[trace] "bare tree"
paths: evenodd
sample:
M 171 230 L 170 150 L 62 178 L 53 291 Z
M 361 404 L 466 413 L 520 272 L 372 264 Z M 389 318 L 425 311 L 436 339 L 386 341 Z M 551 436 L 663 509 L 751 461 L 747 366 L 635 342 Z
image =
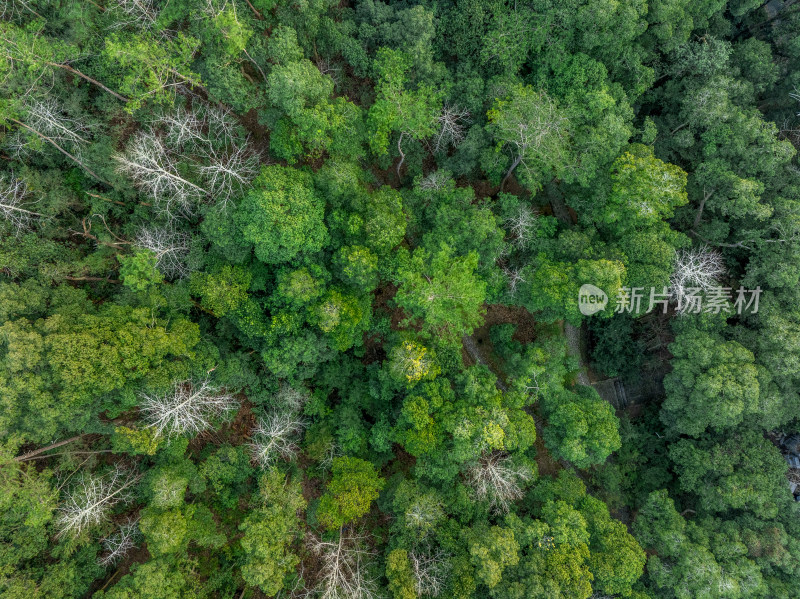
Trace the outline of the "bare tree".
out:
M 437 597 L 445 587 L 450 570 L 447 554 L 439 550 L 434 553 L 423 551 L 415 551 L 409 552 L 408 556 L 414 580 L 414 584 L 417 595 L 424 596 Z
M 64 501 L 58 511 L 56 522 L 59 536 L 69 533 L 78 535 L 89 527 L 99 524 L 107 520 L 111 509 L 117 504 L 126 502 L 132 497 L 131 488 L 141 478 L 119 466 L 104 475 L 99 475 L 83 471 L 77 476 L 76 481 L 66 494 Z
M 140 409 L 149 427 L 154 428 L 158 436 L 175 436 L 188 433 L 195 434 L 211 427 L 214 420 L 238 408 L 238 402 L 232 395 L 210 384 L 207 379 L 196 383 L 188 380 L 175 383 L 170 391 L 159 394 L 143 393 Z
M 118 20 L 110 27 L 114 29 L 122 28 L 130 25 L 142 30 L 151 31 L 155 26 L 158 18 L 159 12 L 155 5 L 154 0 L 114 0 L 111 10 Z
M 507 280 L 510 295 L 514 297 L 520 284 L 525 283 L 525 280 L 521 273 L 521 269 L 514 267 L 502 267 L 502 270 Z
M 261 419 L 251 433 L 252 442 L 251 448 L 254 459 L 263 467 L 267 467 L 279 458 L 290 460 L 294 457 L 299 449 L 296 443 L 296 438 L 305 427 L 306 423 L 293 412 L 287 411 L 274 411 Z
M 259 164 L 258 155 L 248 149 L 246 145 L 231 145 L 223 150 L 218 150 L 214 145 L 209 145 L 206 153 L 207 163 L 199 167 L 199 173 L 204 179 L 208 191 L 212 196 L 217 204 L 224 208 L 238 194 L 242 192 L 259 172 Z
M 6 120 L 21 127 L 10 135 L 4 145 L 20 156 L 26 154 L 30 147 L 30 139 L 27 134 L 32 134 L 42 142 L 49 144 L 65 156 L 77 164 L 97 180 L 111 186 L 108 182 L 91 169 L 80 157 L 80 151 L 87 142 L 88 127 L 82 121 L 68 116 L 60 110 L 56 101 L 52 99 L 30 100 L 21 103 L 26 123 L 7 114 Z M 69 151 L 65 149 L 65 145 L 72 146 Z
M 438 169 L 427 176 L 420 181 L 418 186 L 420 190 L 431 191 L 444 189 L 452 180 L 451 176 L 447 173 Z
M 138 519 L 130 519 L 122 524 L 116 532 L 103 539 L 101 543 L 106 554 L 98 559 L 98 564 L 105 567 L 106 566 L 112 565 L 124 557 L 132 549 L 136 547 L 140 534 L 138 528 Z
M 31 3 L 23 0 L 0 0 L 0 19 L 6 21 L 13 21 L 14 19 L 23 17 L 27 13 L 41 18 L 43 17 L 31 7 Z
M 29 126 L 62 145 L 72 144 L 76 149 L 89 144 L 90 127 L 81 120 L 67 115 L 55 98 L 47 97 L 43 99 L 31 100 L 26 107 L 26 121 Z
M 309 398 L 309 394 L 307 390 L 299 390 L 287 385 L 283 385 L 273 398 L 273 403 L 281 409 L 288 410 L 296 414 L 302 410 Z
M 291 461 L 299 449 L 296 443 L 297 438 L 307 424 L 300 414 L 309 397 L 307 391 L 301 391 L 284 384 L 275 395 L 272 402 L 275 407 L 265 417 L 260 419 L 257 425 L 251 432 L 251 449 L 254 459 L 265 468 L 279 458 Z
M 30 204 L 28 200 L 30 195 L 26 182 L 13 176 L 7 178 L 0 174 L 0 217 L 9 222 L 18 234 L 28 228 L 35 219 L 42 217 L 39 213 L 29 210 Z
M 519 204 L 513 213 L 505 219 L 504 225 L 513 238 L 513 243 L 518 249 L 523 249 L 529 245 L 537 228 L 538 214 L 536 210 L 524 204 Z
M 194 202 L 206 195 L 206 190 L 183 177 L 178 170 L 179 157 L 169 152 L 159 135 L 152 128 L 137 134 L 124 153 L 112 157 L 118 164 L 118 171 L 132 178 L 137 186 L 153 197 L 159 207 L 170 219 L 180 214 L 191 214 Z
M 687 300 L 693 293 L 710 291 L 714 287 L 718 286 L 718 280 L 726 272 L 723 260 L 720 253 L 707 247 L 699 247 L 676 251 L 671 279 L 671 295 L 677 302 L 679 312 L 687 307 Z
M 154 121 L 154 125 L 159 126 L 163 126 L 166 132 L 166 141 L 170 146 L 183 148 L 187 144 L 197 142 L 204 142 L 203 130 L 206 124 L 201 112 L 180 107 L 175 110 L 164 114 Z
M 199 106 L 198 110 L 207 126 L 209 133 L 210 139 L 225 139 L 225 145 L 230 146 L 236 136 L 236 123 L 235 119 L 229 111 L 223 108 L 202 103 Z
M 795 87 L 793 92 L 789 93 L 789 97 L 794 100 L 800 102 L 800 90 L 799 90 Z M 795 116 L 800 116 L 800 112 L 799 112 L 795 114 L 797 115 Z
M 259 155 L 248 147 L 248 138 L 237 134 L 236 123 L 226 111 L 193 100 L 191 109 L 182 108 L 163 114 L 150 123 L 149 127 L 136 135 L 124 153 L 114 156 L 118 164 L 118 171 L 130 177 L 139 188 L 152 197 L 161 211 L 170 219 L 191 214 L 197 201 L 212 201 L 224 209 L 232 199 L 246 188 L 259 171 Z
M 512 162 L 501 183 L 501 190 L 505 188 L 505 183 L 517 167 L 522 165 L 525 170 L 530 171 L 529 163 L 533 162 L 553 165 L 564 163 L 564 143 L 567 136 L 568 120 L 561 114 L 553 100 L 544 92 L 530 93 L 523 90 L 502 105 L 501 109 L 496 111 L 492 123 L 497 138 L 511 150 Z
M 523 495 L 523 485 L 533 477 L 530 469 L 522 465 L 514 464 L 509 455 L 502 452 L 494 452 L 482 457 L 476 465 L 467 472 L 467 482 L 474 490 L 479 500 L 487 500 L 495 511 L 507 513 L 512 502 L 521 499 Z
M 780 127 L 779 138 L 789 140 L 793 145 L 796 148 L 800 147 L 800 128 L 794 120 L 786 117 Z
M 373 553 L 367 548 L 366 537 L 358 535 L 343 527 L 340 531 L 338 541 L 323 541 L 313 536 L 308 537 L 308 547 L 320 560 L 322 565 L 314 592 L 323 599 L 371 599 L 379 597 L 379 591 L 376 580 L 368 574 L 368 562 Z
M 323 455 L 319 462 L 320 467 L 324 470 L 330 470 L 332 467 L 334 459 L 343 455 L 342 451 L 338 444 L 332 439 L 326 446 Z
M 156 257 L 156 266 L 163 275 L 169 278 L 180 278 L 188 275 L 192 271 L 187 262 L 190 246 L 190 237 L 185 233 L 179 232 L 167 224 L 167 226 L 154 226 L 141 228 L 135 240 L 135 247 L 152 251 Z
M 470 112 L 467 110 L 454 105 L 445 104 L 438 118 L 438 122 L 440 127 L 439 133 L 434 137 L 433 151 L 438 152 L 446 149 L 451 146 L 458 146 L 463 140 L 465 135 L 464 131 L 466 126 L 470 121 Z
M 440 504 L 418 501 L 413 504 L 405 513 L 406 526 L 425 530 L 429 525 L 439 519 L 442 514 L 442 509 Z

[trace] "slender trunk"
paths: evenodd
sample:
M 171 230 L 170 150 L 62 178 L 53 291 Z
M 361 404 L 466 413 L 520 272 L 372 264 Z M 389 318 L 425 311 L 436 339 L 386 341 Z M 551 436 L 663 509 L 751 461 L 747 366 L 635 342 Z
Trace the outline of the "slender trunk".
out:
M 263 20 L 264 18 L 262 14 L 251 4 L 250 0 L 245 0 L 246 3 L 253 12 L 255 15 L 259 20 Z
M 722 242 L 714 242 L 707 239 L 702 236 L 694 230 L 691 230 L 690 233 L 702 241 L 708 244 L 718 247 L 733 248 L 731 249 L 743 248 L 749 250 L 754 249 L 750 246 L 746 245 L 744 241 L 741 241 L 734 244 Z M 751 242 L 756 240 L 747 240 Z
M 0 203 L 0 209 L 4 209 L 24 213 L 32 216 L 41 217 L 43 216 L 41 214 L 11 205 Z
M 88 76 L 76 69 L 68 65 L 49 62 L 45 62 L 50 66 L 64 69 L 91 83 L 92 83 L 120 100 L 128 103 L 129 99 L 117 93 L 98 81 Z
M 92 282 L 105 282 L 117 284 L 121 283 L 122 281 L 115 279 L 105 278 L 99 277 L 81 276 L 83 277 L 64 276 L 65 280 L 77 282 L 83 281 Z
M 568 355 L 575 357 L 580 365 L 577 375 L 577 383 L 583 385 L 591 385 L 586 370 L 586 362 L 584 358 L 585 336 L 585 329 L 583 323 L 580 328 L 575 326 L 564 320 L 563 325 Z M 573 224 L 572 219 L 557 183 L 553 180 L 547 186 L 547 194 L 555 217 L 563 224 L 569 226 Z M 592 281 L 583 281 L 590 283 Z
M 24 123 L 16 119 L 8 117 L 8 120 L 30 131 L 43 140 L 51 144 L 63 154 L 72 160 L 100 182 L 111 187 L 111 184 L 106 181 L 92 170 L 76 157 L 68 152 L 52 139 L 48 137 Z
M 401 159 L 397 166 L 397 171 L 398 181 L 399 183 L 401 178 L 400 173 L 401 166 L 404 162 L 405 156 L 401 148 L 401 144 L 405 133 L 401 133 L 397 143 L 397 147 L 401 157 Z
M 85 435 L 81 434 L 62 441 L 57 442 L 42 448 L 35 450 L 14 458 L 15 461 L 23 461 L 53 449 L 66 445 L 84 437 Z
M 690 123 L 688 121 L 683 123 L 671 131 L 671 135 L 673 135 L 685 127 Z
M 257 68 L 265 82 L 267 81 L 267 77 L 262 69 L 258 64 L 250 55 L 247 51 L 246 48 L 242 48 L 244 53 L 253 65 Z
M 706 192 L 702 200 L 701 201 L 694 221 L 692 227 L 693 230 L 697 228 L 700 222 L 703 213 L 704 207 L 707 201 L 715 192 L 715 190 L 711 190 L 710 192 Z
M 504 189 L 506 182 L 513 172 L 521 162 L 522 158 L 522 154 L 519 154 L 507 172 L 502 181 L 500 187 L 501 193 Z

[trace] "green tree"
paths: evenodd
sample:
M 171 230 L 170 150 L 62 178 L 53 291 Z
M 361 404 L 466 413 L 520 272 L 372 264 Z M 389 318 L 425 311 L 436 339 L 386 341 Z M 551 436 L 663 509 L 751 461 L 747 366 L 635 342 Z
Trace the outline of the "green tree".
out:
M 419 319 L 425 330 L 442 334 L 452 339 L 471 332 L 482 322 L 486 284 L 475 275 L 478 261 L 477 253 L 473 252 L 464 257 L 454 257 L 450 247 L 444 244 L 433 254 L 422 248 L 415 250 L 410 259 L 398 269 L 399 289 L 395 297 L 396 304 L 403 308 L 411 319 Z
M 516 565 L 519 561 L 519 546 L 511 529 L 497 526 L 478 525 L 468 531 L 466 535 L 471 559 L 478 580 L 492 590 L 501 580 L 505 568 Z
M 486 130 L 496 141 L 495 152 L 501 156 L 509 155 L 500 168 L 507 167 L 501 183 L 501 188 L 520 164 L 524 172 L 523 183 L 535 191 L 569 165 L 569 122 L 559 109 L 556 102 L 543 91 L 536 91 L 533 87 L 516 84 L 504 98 L 498 98 L 487 114 L 489 122 Z
M 172 104 L 175 98 L 175 90 L 178 85 L 185 84 L 202 87 L 200 76 L 191 70 L 190 64 L 199 44 L 198 40 L 179 32 L 174 39 L 161 39 L 147 33 L 115 33 L 106 39 L 103 57 L 112 68 L 121 74 L 118 84 L 118 90 L 129 98 L 125 109 L 132 113 L 142 107 L 144 103 L 150 100 L 158 104 Z
M 542 401 L 548 420 L 548 425 L 543 432 L 546 446 L 556 455 L 571 462 L 579 468 L 586 468 L 592 465 L 603 463 L 610 454 L 620 448 L 619 423 L 612 406 L 601 398 L 592 387 L 579 386 L 573 391 L 565 390 Z
M 385 48 L 379 48 L 374 66 L 378 81 L 376 86 L 377 98 L 369 110 L 367 117 L 368 129 L 370 133 L 370 149 L 377 155 L 387 154 L 391 134 L 395 132 L 399 133 L 397 145 L 401 160 L 397 168 L 398 174 L 405 157 L 402 147 L 403 138 L 407 137 L 418 142 L 436 133 L 437 116 L 441 107 L 441 94 L 426 84 L 418 84 L 415 90 L 409 89 L 409 71 L 413 64 L 412 58 L 404 52 Z
M 271 265 L 290 261 L 300 254 L 312 254 L 318 252 L 327 242 L 327 231 L 323 221 L 324 203 L 313 187 L 311 176 L 299 170 L 274 165 L 263 167 L 260 175 L 254 180 L 253 189 L 245 197 L 234 213 L 233 218 L 240 230 L 244 239 L 254 244 L 256 258 Z
M 46 318 L 32 320 L 21 318 L 6 321 L 0 329 L 0 386 L 3 394 L 3 425 L 24 434 L 32 441 L 48 442 L 65 433 L 84 430 L 102 410 L 120 411 L 130 407 L 137 401 L 133 391 L 145 384 L 165 388 L 174 379 L 186 378 L 194 360 L 203 360 L 208 348 L 201 343 L 198 326 L 181 316 L 168 320 L 153 315 L 152 309 L 108 304 L 96 309 L 85 304 L 85 298 L 57 309 Z
M 407 551 L 403 549 L 395 549 L 388 554 L 386 562 L 386 576 L 389 581 L 389 589 L 395 599 L 417 599 L 417 594 L 415 590 L 413 577 L 408 557 Z
M 752 353 L 736 341 L 727 341 L 719 335 L 690 328 L 676 336 L 675 342 L 670 345 L 670 351 L 673 355 L 673 370 L 665 378 L 664 384 L 668 396 L 662 407 L 661 420 L 676 432 L 697 437 L 709 428 L 719 431 L 739 425 L 747 417 L 756 414 L 760 410 L 758 373 Z
M 271 470 L 262 476 L 259 482 L 260 493 L 257 497 L 256 508 L 248 514 L 239 527 L 243 534 L 241 545 L 245 555 L 245 561 L 242 567 L 242 576 L 249 585 L 258 586 L 266 595 L 275 595 L 283 588 L 286 576 L 292 572 L 300 559 L 291 551 L 290 545 L 298 533 L 300 521 L 297 515 L 306 505 L 298 485 L 291 481 L 287 482 L 282 474 L 277 470 Z
M 781 507 L 785 509 L 790 498 L 785 479 L 786 465 L 777 448 L 758 431 L 743 427 L 720 438 L 702 438 L 698 440 L 681 439 L 669 447 L 669 456 L 678 468 L 681 489 L 698 497 L 700 508 L 709 513 L 723 513 L 733 509 L 748 510 L 765 519 L 776 517 Z
M 317 512 L 317 518 L 327 529 L 336 529 L 351 521 L 364 515 L 369 511 L 371 503 L 377 498 L 385 483 L 384 479 L 380 478 L 371 463 L 354 457 L 342 457 L 333 459 L 332 470 L 332 478 L 320 500 Z

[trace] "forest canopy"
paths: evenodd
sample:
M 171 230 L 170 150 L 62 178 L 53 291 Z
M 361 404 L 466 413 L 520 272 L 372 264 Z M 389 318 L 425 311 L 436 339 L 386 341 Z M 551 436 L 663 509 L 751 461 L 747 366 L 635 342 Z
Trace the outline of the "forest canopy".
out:
M 800 599 L 800 83 L 800 3 L 774 0 L 401 0 L 0 0 L 0 599 L 424 599 Z

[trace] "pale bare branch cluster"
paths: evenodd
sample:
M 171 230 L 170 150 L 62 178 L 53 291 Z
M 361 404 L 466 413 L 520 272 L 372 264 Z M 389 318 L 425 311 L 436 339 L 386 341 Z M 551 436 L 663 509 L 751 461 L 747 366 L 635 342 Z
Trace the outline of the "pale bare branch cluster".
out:
M 234 197 L 245 189 L 258 172 L 259 156 L 248 148 L 247 139 L 238 137 L 234 120 L 225 111 L 197 103 L 191 110 L 181 108 L 160 117 L 135 136 L 124 152 L 113 157 L 118 164 L 118 171 L 131 178 L 138 187 L 153 198 L 158 208 L 170 219 L 191 214 L 197 202 L 209 201 L 224 208 Z
M 795 121 L 787 118 L 783 122 L 780 127 L 779 134 L 779 138 L 789 140 L 793 145 L 796 148 L 800 147 L 800 128 Z
M 219 16 L 223 12 L 224 12 L 228 5 L 228 0 L 205 0 L 203 8 L 203 12 L 211 18 L 215 18 Z M 235 3 L 233 6 L 235 12 Z
M 328 58 L 318 57 L 313 61 L 318 70 L 324 75 L 326 75 L 331 78 L 334 83 L 335 88 L 339 88 L 341 85 L 341 68 L 335 66 Z
M 510 296 L 514 296 L 521 284 L 525 283 L 525 280 L 521 273 L 521 269 L 514 267 L 502 267 L 503 274 L 504 274 L 508 284 Z
M 278 458 L 289 460 L 293 459 L 299 449 L 296 442 L 296 438 L 306 426 L 305 421 L 289 411 L 275 411 L 260 419 L 251 433 L 252 440 L 251 448 L 254 459 L 263 467 L 268 467 Z
M 47 97 L 43 100 L 32 100 L 27 106 L 27 125 L 61 144 L 73 144 L 77 146 L 83 146 L 89 143 L 90 128 L 80 119 L 68 116 L 55 98 Z
M 416 593 L 420 596 L 437 597 L 445 587 L 450 572 L 448 555 L 441 550 L 437 550 L 434 554 L 426 551 L 413 551 L 408 553 Z
M 104 539 L 101 543 L 106 554 L 98 559 L 98 564 L 105 567 L 106 566 L 112 565 L 124 557 L 132 549 L 136 547 L 140 535 L 138 528 L 138 519 L 131 519 L 121 525 L 117 531 Z
M 445 150 L 451 146 L 456 147 L 462 142 L 465 136 L 465 128 L 470 122 L 470 112 L 467 110 L 454 105 L 445 104 L 438 118 L 439 132 L 435 137 L 433 141 L 433 151 L 438 152 L 441 150 Z
M 30 195 L 27 184 L 24 180 L 16 178 L 12 175 L 7 178 L 0 174 L 0 217 L 11 224 L 18 234 L 29 228 L 33 221 L 41 216 L 39 213 L 29 210 L 31 206 L 29 201 Z
M 343 455 L 342 451 L 338 444 L 334 441 L 330 441 L 326 447 L 323 457 L 319 462 L 320 466 L 323 470 L 330 470 L 332 467 L 334 459 Z
M 535 400 L 538 400 L 541 389 L 541 385 L 538 379 L 539 374 L 535 369 L 530 369 L 527 377 L 522 380 L 522 389 Z
M 165 137 L 167 143 L 172 146 L 177 146 L 181 147 L 187 144 L 195 142 L 201 142 L 203 139 L 202 131 L 204 126 L 204 122 L 199 113 L 179 106 L 175 111 L 164 114 L 158 119 L 154 121 L 154 125 L 162 125 L 166 132 Z
M 184 434 L 195 434 L 210 428 L 215 420 L 238 408 L 238 401 L 229 393 L 212 385 L 206 380 L 195 382 L 187 380 L 175 383 L 169 391 L 159 394 L 141 393 L 142 402 L 140 409 L 148 426 L 155 429 L 157 435 L 176 436 Z
M 138 187 L 154 199 L 161 210 L 171 218 L 191 213 L 194 202 L 206 196 L 206 190 L 181 176 L 178 169 L 178 158 L 169 151 L 161 138 L 155 130 L 151 129 L 137 134 L 127 148 L 124 154 L 112 156 L 118 162 L 118 171 L 130 177 Z
M 9 21 L 19 18 L 25 15 L 37 15 L 36 11 L 31 7 L 30 2 L 23 0 L 0 0 L 0 20 Z
M 504 220 L 504 225 L 513 238 L 512 242 L 517 248 L 522 249 L 526 248 L 530 243 L 537 227 L 538 218 L 538 214 L 536 210 L 524 204 L 520 204 L 512 214 Z
M 199 173 L 206 184 L 206 189 L 216 203 L 224 208 L 242 190 L 246 188 L 249 183 L 258 173 L 259 162 L 256 156 L 244 145 L 232 145 L 221 150 L 212 145 L 208 145 L 205 152 L 207 163 L 199 167 Z
M 298 413 L 303 409 L 309 398 L 309 394 L 306 389 L 300 390 L 294 388 L 288 385 L 283 385 L 273 398 L 273 403 L 280 408 L 291 411 L 293 413 Z
M 467 482 L 475 492 L 478 499 L 482 501 L 487 500 L 494 511 L 507 513 L 511 503 L 522 498 L 524 483 L 532 479 L 532 474 L 530 469 L 522 465 L 514 464 L 509 455 L 502 452 L 494 452 L 482 457 L 476 465 L 467 472 Z
M 406 508 L 403 518 L 406 528 L 416 531 L 418 540 L 424 540 L 434 528 L 436 524 L 444 517 L 444 512 L 442 504 L 435 496 L 428 494 L 419 494 L 415 498 L 413 503 Z
M 516 106 L 512 104 L 509 108 L 511 115 L 498 121 L 498 137 L 510 145 L 512 149 L 513 161 L 501 183 L 501 191 L 513 171 L 520 165 L 530 174 L 530 159 L 552 162 L 565 162 L 563 155 L 563 141 L 567 134 L 568 120 L 559 111 L 554 101 L 543 93 L 526 100 L 526 108 Z
M 706 247 L 699 247 L 676 251 L 673 268 L 673 272 L 670 283 L 672 297 L 676 300 L 678 312 L 687 307 L 688 298 L 700 292 L 707 292 L 712 288 L 718 286 L 718 280 L 726 271 L 721 253 Z
M 372 599 L 380 596 L 377 580 L 368 573 L 369 560 L 374 553 L 367 548 L 366 537 L 343 528 L 340 532 L 338 541 L 323 541 L 314 536 L 309 536 L 307 544 L 309 549 L 318 556 L 322 564 L 313 593 L 323 599 Z
M 289 386 L 283 386 L 274 398 L 275 406 L 267 415 L 259 420 L 257 426 L 251 431 L 251 449 L 254 460 L 264 467 L 268 467 L 278 458 L 289 460 L 293 459 L 299 449 L 296 442 L 299 435 L 304 429 L 307 423 L 301 416 L 302 409 L 308 399 L 308 393 L 297 390 Z
M 789 93 L 789 97 L 794 100 L 800 102 L 800 91 L 796 87 L 793 92 Z M 800 112 L 799 112 L 795 114 L 797 115 L 795 116 L 800 116 Z
M 69 533 L 78 535 L 89 527 L 105 522 L 108 518 L 110 510 L 117 504 L 126 502 L 132 497 L 131 488 L 140 478 L 119 466 L 103 475 L 99 475 L 83 471 L 77 476 L 76 481 L 66 494 L 64 501 L 58 511 L 56 522 L 60 536 Z
M 185 233 L 179 232 L 169 225 L 145 227 L 139 230 L 135 242 L 135 247 L 152 251 L 156 257 L 156 266 L 163 275 L 169 278 L 181 278 L 187 276 L 192 270 L 187 261 L 190 248 L 190 237 Z
M 142 30 L 149 31 L 153 29 L 159 16 L 159 12 L 155 4 L 154 0 L 115 0 L 110 8 L 116 18 L 116 22 L 110 28 L 115 29 L 122 28 L 130 25 Z
M 449 184 L 452 179 L 449 174 L 440 170 L 438 170 L 433 172 L 419 182 L 418 188 L 424 191 L 437 191 L 445 188 Z

